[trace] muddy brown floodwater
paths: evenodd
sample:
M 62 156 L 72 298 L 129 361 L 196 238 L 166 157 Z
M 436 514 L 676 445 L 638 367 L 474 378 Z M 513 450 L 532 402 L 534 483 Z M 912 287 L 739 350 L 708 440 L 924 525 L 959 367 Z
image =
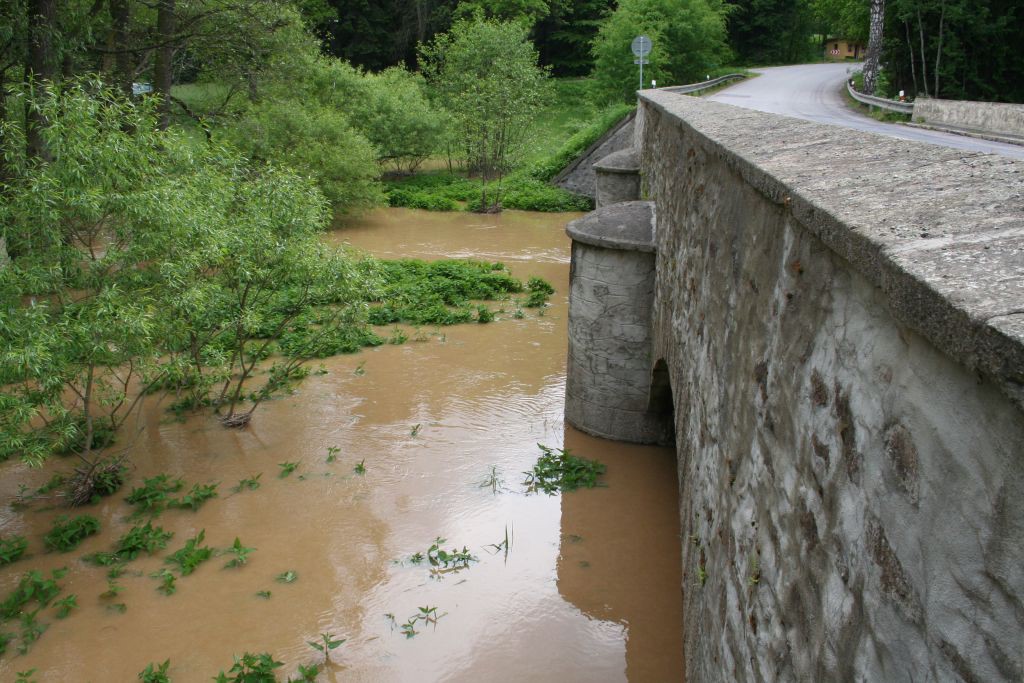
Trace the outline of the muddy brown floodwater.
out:
M 68 566 L 63 593 L 76 593 L 79 609 L 60 621 L 51 607 L 38 615 L 50 626 L 26 656 L 10 651 L 0 659 L 0 681 L 34 667 L 38 681 L 134 681 L 146 664 L 170 659 L 173 682 L 207 681 L 232 665 L 232 654 L 268 651 L 284 662 L 281 679 L 318 658 L 307 642 L 325 631 L 348 640 L 333 652 L 325 681 L 678 681 L 682 679 L 679 527 L 674 453 L 669 449 L 638 447 L 594 439 L 563 425 L 569 245 L 563 225 L 575 215 L 508 212 L 497 217 L 386 209 L 340 227 L 328 237 L 388 258 L 472 258 L 506 262 L 517 277 L 544 276 L 558 289 L 543 317 L 530 308 L 524 320 L 500 313 L 496 322 L 422 330 L 421 338 L 325 360 L 327 374 L 310 376 L 291 397 L 262 405 L 245 431 L 226 430 L 206 415 L 175 423 L 154 400 L 145 407 L 130 483 L 113 498 L 84 510 L 98 517 L 104 530 L 68 554 L 45 553 L 40 540 L 60 510 L 0 510 L 0 536 L 27 534 L 32 555 L 0 570 L 0 589 L 6 596 L 25 570 Z M 87 553 L 108 549 L 131 524 L 123 497 L 141 478 L 164 472 L 198 483 L 220 482 L 220 497 L 193 511 L 168 509 L 156 522 L 176 533 L 165 552 L 129 563 L 118 597 L 103 599 L 107 573 L 80 560 Z M 524 493 L 523 476 L 539 456 L 538 442 L 605 462 L 607 487 L 553 496 Z M 208 545 L 225 549 L 237 538 L 256 550 L 242 569 L 223 569 L 227 557 L 216 557 L 178 581 L 175 595 L 163 596 L 150 574 L 162 567 L 163 557 L 203 528 Z M 428 549 L 437 536 L 479 558 L 470 568 L 438 578 L 407 558 Z M 22 482 L 37 487 L 65 463 L 32 472 L 18 463 L 3 464 L 0 493 L 9 502 Z M 442 618 L 406 639 L 399 627 L 422 607 L 436 607 Z M 235 482 L 262 472 L 260 489 L 231 495 Z M 278 462 L 300 461 L 291 477 L 278 479 Z M 503 482 L 497 491 L 482 485 L 493 469 Z M 277 583 L 274 577 L 290 569 L 298 575 L 294 583 Z M 331 445 L 340 449 L 336 463 L 325 462 Z M 501 545 L 508 531 L 508 553 L 490 546 Z M 352 471 L 363 460 L 365 475 Z M 109 604 L 124 603 L 123 614 Z

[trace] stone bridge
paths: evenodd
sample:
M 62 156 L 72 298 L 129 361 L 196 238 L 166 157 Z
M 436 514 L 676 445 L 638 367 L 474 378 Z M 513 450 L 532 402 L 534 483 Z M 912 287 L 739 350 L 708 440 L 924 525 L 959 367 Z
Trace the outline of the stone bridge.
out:
M 596 164 L 598 210 L 568 226 L 573 248 L 566 419 L 576 427 L 609 439 L 676 444 L 678 459 L 687 677 L 692 681 L 1024 681 L 1024 166 L 1013 160 L 880 137 L 651 90 L 641 95 L 632 145 Z

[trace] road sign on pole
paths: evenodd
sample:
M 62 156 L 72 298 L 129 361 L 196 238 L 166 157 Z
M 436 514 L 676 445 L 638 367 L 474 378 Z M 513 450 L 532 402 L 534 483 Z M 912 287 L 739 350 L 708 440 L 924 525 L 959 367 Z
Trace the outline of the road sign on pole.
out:
M 631 44 L 632 53 L 638 58 L 634 60 L 634 64 L 639 64 L 640 68 L 640 78 L 639 76 L 640 89 L 643 89 L 643 65 L 649 63 L 646 57 L 651 52 L 652 46 L 652 41 L 647 35 L 641 35 L 634 38 Z

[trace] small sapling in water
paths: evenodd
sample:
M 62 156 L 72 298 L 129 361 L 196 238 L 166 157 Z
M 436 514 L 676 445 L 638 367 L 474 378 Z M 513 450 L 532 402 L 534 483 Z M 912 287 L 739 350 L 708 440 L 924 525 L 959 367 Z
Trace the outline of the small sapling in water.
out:
M 365 462 L 365 458 L 358 463 L 357 463 L 353 469 L 354 473 L 361 476 L 365 474 L 366 472 Z
M 287 571 L 283 571 L 274 577 L 274 581 L 280 584 L 291 584 L 295 583 L 295 580 L 299 578 L 299 574 L 291 569 Z
M 277 680 L 275 670 L 283 666 L 282 662 L 277 661 L 268 653 L 253 654 L 247 652 L 241 657 L 235 657 L 235 662 L 226 675 L 222 670 L 213 680 L 217 683 L 272 683 Z
M 272 596 L 272 592 L 268 590 L 257 591 L 255 595 L 259 597 L 264 599 L 268 599 Z
M 410 434 L 413 437 L 417 437 L 421 429 L 421 424 L 417 424 L 412 427 Z
M 190 491 L 179 499 L 173 499 L 168 502 L 169 507 L 182 508 L 188 508 L 195 512 L 206 501 L 217 496 L 217 488 L 220 483 L 215 483 L 207 485 L 194 484 Z
M 239 493 L 245 490 L 256 490 L 260 488 L 260 479 L 263 473 L 259 473 L 247 478 L 241 479 L 237 485 L 231 489 L 234 493 Z
M 300 465 L 300 461 L 290 462 L 285 462 L 278 464 L 282 471 L 279 474 L 279 478 L 283 479 L 291 475 Z
M 345 642 L 347 639 L 335 639 L 330 633 L 320 633 L 320 641 L 307 641 L 310 646 L 325 655 L 325 661 L 329 661 L 329 652 L 335 649 Z
M 153 663 L 148 664 L 145 669 L 138 674 L 138 679 L 143 683 L 170 683 L 170 679 L 167 673 L 170 666 L 170 660 L 168 659 L 158 665 Z
M 225 568 L 233 568 L 240 567 L 246 564 L 248 559 L 248 555 L 256 549 L 243 547 L 238 537 L 236 537 L 232 546 L 226 550 L 235 556 L 225 565 Z
M 170 570 L 163 568 L 158 571 L 151 574 L 151 578 L 156 578 L 160 580 L 160 585 L 157 586 L 157 590 L 166 596 L 170 596 L 176 592 L 176 577 Z
M 199 565 L 212 557 L 214 551 L 209 547 L 200 545 L 205 537 L 205 530 L 201 530 L 196 536 L 186 541 L 185 546 L 171 554 L 164 562 L 177 565 L 182 576 L 190 575 Z
M 28 545 L 27 538 L 17 535 L 4 539 L 0 539 L 0 567 L 12 563 L 22 557 L 27 549 Z
M 337 457 L 340 452 L 340 447 L 332 446 L 327 448 L 327 456 L 326 463 L 334 463 L 337 459 Z
M 64 619 L 70 614 L 71 610 L 77 608 L 77 597 L 75 594 L 71 594 L 55 602 L 54 605 L 57 609 L 56 615 L 58 619 Z

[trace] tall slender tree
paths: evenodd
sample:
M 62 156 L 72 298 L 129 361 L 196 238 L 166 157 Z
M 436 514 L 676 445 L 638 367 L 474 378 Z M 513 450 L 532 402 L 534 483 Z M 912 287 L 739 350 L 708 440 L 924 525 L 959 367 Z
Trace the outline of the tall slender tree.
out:
M 864 92 L 870 95 L 874 94 L 877 85 L 882 47 L 885 16 L 885 0 L 870 0 L 870 18 L 869 39 L 865 62 L 863 69 L 864 85 Z

